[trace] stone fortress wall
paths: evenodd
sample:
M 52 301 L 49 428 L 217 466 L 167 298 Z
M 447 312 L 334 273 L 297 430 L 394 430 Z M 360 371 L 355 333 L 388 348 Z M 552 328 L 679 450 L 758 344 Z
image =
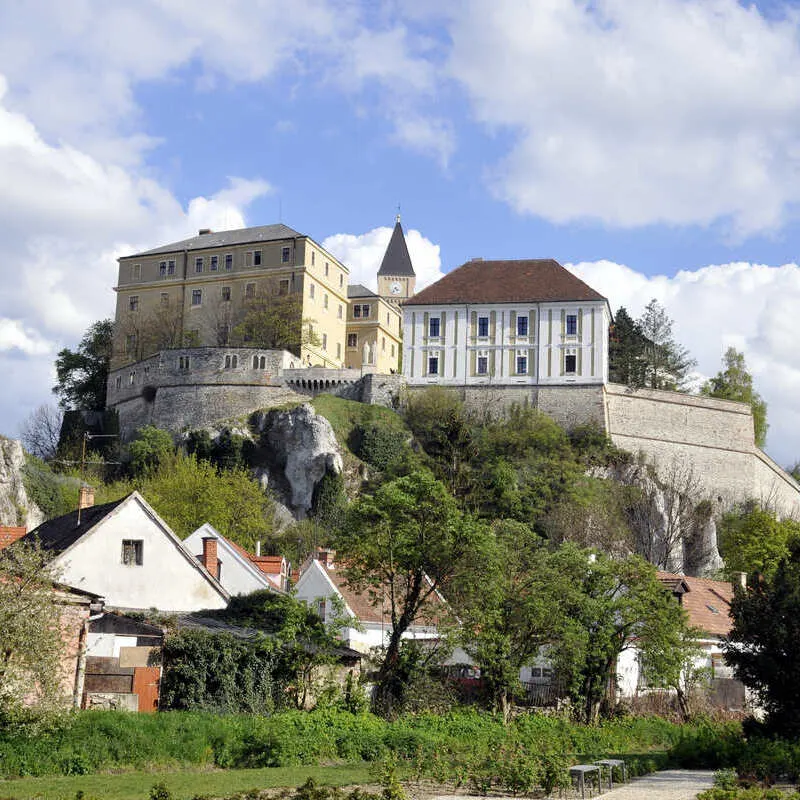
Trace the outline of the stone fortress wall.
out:
M 746 404 L 672 392 L 638 389 L 618 385 L 508 386 L 489 384 L 454 387 L 470 409 L 494 414 L 515 404 L 537 407 L 567 428 L 593 421 L 606 431 L 617 446 L 655 464 L 665 478 L 675 470 L 690 470 L 702 488 L 726 506 L 750 498 L 768 503 L 783 515 L 800 516 L 800 486 L 755 445 L 751 412 Z M 322 392 L 366 403 L 397 407 L 406 395 L 421 391 L 426 387 L 407 387 L 401 374 L 382 375 L 367 367 L 362 370 L 301 368 L 292 353 L 250 348 L 204 348 L 173 349 L 110 373 L 107 405 L 118 410 L 123 440 L 129 440 L 137 428 L 150 424 L 178 433 L 207 426 L 265 408 L 300 402 Z

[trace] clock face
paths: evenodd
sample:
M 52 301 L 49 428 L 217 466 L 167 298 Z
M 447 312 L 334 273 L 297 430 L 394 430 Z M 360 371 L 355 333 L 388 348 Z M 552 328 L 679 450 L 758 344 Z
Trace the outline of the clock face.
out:
M 396 295 L 400 294 L 402 288 L 400 283 L 395 282 L 390 285 L 390 290 L 391 294 Z

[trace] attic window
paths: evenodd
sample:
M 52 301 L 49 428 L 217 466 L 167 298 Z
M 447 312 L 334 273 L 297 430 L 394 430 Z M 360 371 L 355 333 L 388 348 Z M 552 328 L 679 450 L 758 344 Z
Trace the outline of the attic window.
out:
M 122 564 L 130 566 L 141 566 L 143 563 L 143 540 L 122 540 Z

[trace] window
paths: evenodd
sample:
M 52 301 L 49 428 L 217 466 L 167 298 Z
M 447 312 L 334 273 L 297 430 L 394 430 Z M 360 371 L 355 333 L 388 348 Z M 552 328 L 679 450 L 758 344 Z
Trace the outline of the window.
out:
M 348 349 L 353 349 L 357 348 L 358 344 L 358 335 L 355 333 L 351 333 L 347 335 L 347 345 Z
M 326 311 L 327 310 L 329 306 L 329 297 L 327 293 L 325 293 L 323 299 L 323 307 Z
M 131 271 L 131 279 L 135 281 L 141 279 L 141 264 L 133 264 Z
M 477 322 L 477 333 L 478 337 L 489 337 L 489 316 L 479 316 Z
M 231 299 L 231 286 L 222 286 L 221 289 L 221 300 L 228 303 Z
M 341 343 L 337 341 L 336 350 L 336 355 L 337 359 L 341 359 Z
M 115 388 L 120 391 L 122 383 L 122 378 L 121 376 L 117 376 L 115 380 Z
M 312 282 L 309 286 L 309 295 L 310 299 L 314 299 L 315 297 L 315 286 Z
M 438 356 L 430 356 L 428 359 L 428 375 L 438 375 L 438 370 L 439 360 Z
M 163 261 L 159 262 L 159 273 L 160 277 L 165 277 L 166 275 L 167 263 L 166 261 Z
M 231 271 L 233 266 L 233 255 L 229 253 L 224 255 L 224 259 L 225 271 Z
M 253 266 L 260 266 L 262 262 L 262 252 L 259 248 L 259 250 L 253 250 Z
M 395 355 L 395 345 L 393 344 L 391 344 L 390 351 L 391 356 L 394 357 Z
M 388 328 L 390 325 L 390 315 L 391 314 L 387 313 L 386 318 L 386 324 Z
M 218 271 L 219 256 L 213 254 L 210 258 L 210 265 L 209 267 L 210 271 Z
M 343 282 L 344 278 L 343 274 L 339 274 L 339 287 L 342 288 L 343 286 Z
M 204 259 L 201 255 L 195 258 L 195 273 L 202 273 L 204 268 Z
M 179 369 L 182 371 L 188 371 L 190 368 L 190 356 L 179 356 Z
M 137 311 L 139 307 L 139 296 L 129 296 L 129 310 L 133 312 Z
M 143 540 L 131 540 L 127 539 L 122 541 L 122 564 L 130 566 L 141 566 L 143 563 Z
M 368 318 L 370 314 L 370 305 L 368 304 L 361 305 L 356 303 L 353 307 L 353 318 Z
M 528 337 L 528 323 L 529 321 L 527 316 L 518 315 L 517 318 L 517 336 L 524 337 Z
M 135 352 L 137 343 L 137 335 L 134 333 L 126 336 L 125 352 L 128 354 L 131 354 Z
M 252 368 L 254 369 L 258 369 L 258 357 L 257 355 L 253 355 L 252 360 Z
M 576 371 L 576 366 L 577 356 L 574 354 L 567 354 L 565 357 L 565 374 L 574 374 Z
M 478 375 L 484 375 L 488 374 L 488 356 L 484 355 L 479 355 L 477 358 L 477 364 L 476 371 Z
M 131 371 L 129 374 L 129 385 L 134 385 L 135 379 L 135 371 Z
M 175 275 L 175 267 L 176 263 L 174 259 L 167 260 L 167 275 Z
M 160 295 L 160 304 L 163 308 L 169 306 L 169 294 L 166 292 L 162 292 Z
M 572 314 L 568 314 L 566 317 L 566 334 L 569 336 L 573 336 L 577 335 L 577 315 Z
M 247 283 L 245 287 L 245 299 L 251 299 L 255 298 L 255 290 L 256 286 L 255 283 Z
M 283 296 L 288 295 L 289 291 L 289 279 L 280 279 L 279 284 L 278 295 Z
M 382 337 L 382 352 L 385 352 L 386 348 L 386 341 L 385 337 Z
M 327 333 L 323 333 L 322 336 L 322 349 L 326 351 L 327 351 L 327 342 L 328 340 Z
M 527 373 L 527 356 L 517 356 L 516 361 L 516 373 L 522 375 Z
M 191 306 L 200 306 L 202 303 L 202 289 L 196 289 L 192 291 L 191 302 Z
M 329 273 L 329 264 L 326 260 L 324 267 L 324 273 L 325 277 L 328 277 Z
M 340 303 L 338 307 L 337 318 L 342 320 L 343 316 L 343 307 Z
M 290 263 L 291 248 L 287 246 L 282 248 L 281 255 L 281 263 Z
M 238 367 L 238 354 L 226 354 L 225 359 L 225 369 L 233 369 Z
M 315 264 L 315 253 L 316 252 L 312 251 L 311 256 L 311 265 L 314 266 Z
M 438 338 L 440 335 L 440 323 L 441 321 L 439 317 L 431 317 L 429 320 L 429 337 L 434 338 Z

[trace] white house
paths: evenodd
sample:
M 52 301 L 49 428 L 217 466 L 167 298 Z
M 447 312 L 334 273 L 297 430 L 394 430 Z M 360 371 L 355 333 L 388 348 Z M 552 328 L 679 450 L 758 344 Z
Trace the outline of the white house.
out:
M 267 590 L 275 592 L 286 590 L 288 578 L 288 565 L 285 559 L 279 556 L 270 556 L 252 555 L 239 545 L 225 538 L 210 523 L 206 523 L 183 540 L 183 547 L 206 567 L 218 580 L 230 595 L 241 595 L 260 590 Z
M 410 385 L 477 385 L 491 383 L 500 386 L 603 384 L 607 381 L 610 308 L 605 298 L 552 259 L 486 261 L 474 258 L 404 302 L 403 372 Z
M 335 563 L 333 550 L 320 550 L 315 558 L 309 559 L 304 566 L 295 588 L 296 597 L 317 610 L 324 621 L 330 622 L 334 615 L 333 597 L 341 601 L 347 619 L 357 620 L 363 630 L 347 627 L 342 632 L 343 644 L 364 654 L 374 648 L 386 646 L 392 629 L 389 604 L 376 597 L 374 602 L 369 593 L 356 591 L 348 585 L 343 571 Z M 404 638 L 437 642 L 440 636 L 434 619 L 424 624 L 411 625 Z M 444 603 L 438 594 L 433 594 L 430 603 L 435 617 L 437 607 L 444 608 Z
M 108 608 L 135 610 L 157 609 L 166 612 L 225 608 L 229 599 L 229 593 L 183 546 L 180 540 L 137 491 L 120 500 L 99 506 L 92 505 L 88 499 L 80 510 L 45 522 L 22 539 L 38 541 L 43 549 L 52 554 L 52 564 L 65 584 L 103 596 Z
M 725 661 L 722 648 L 723 639 L 731 630 L 730 606 L 733 595 L 732 583 L 727 582 L 663 572 L 658 572 L 658 579 L 686 610 L 689 625 L 700 630 L 702 634 L 696 643 L 702 651 L 692 665 L 697 669 L 702 668 L 708 670 L 712 691 L 723 705 L 734 705 L 744 701 L 744 688 L 733 677 L 733 670 Z M 648 691 L 646 677 L 642 672 L 639 652 L 635 646 L 626 649 L 620 655 L 617 666 L 617 685 L 620 697 L 629 698 Z

